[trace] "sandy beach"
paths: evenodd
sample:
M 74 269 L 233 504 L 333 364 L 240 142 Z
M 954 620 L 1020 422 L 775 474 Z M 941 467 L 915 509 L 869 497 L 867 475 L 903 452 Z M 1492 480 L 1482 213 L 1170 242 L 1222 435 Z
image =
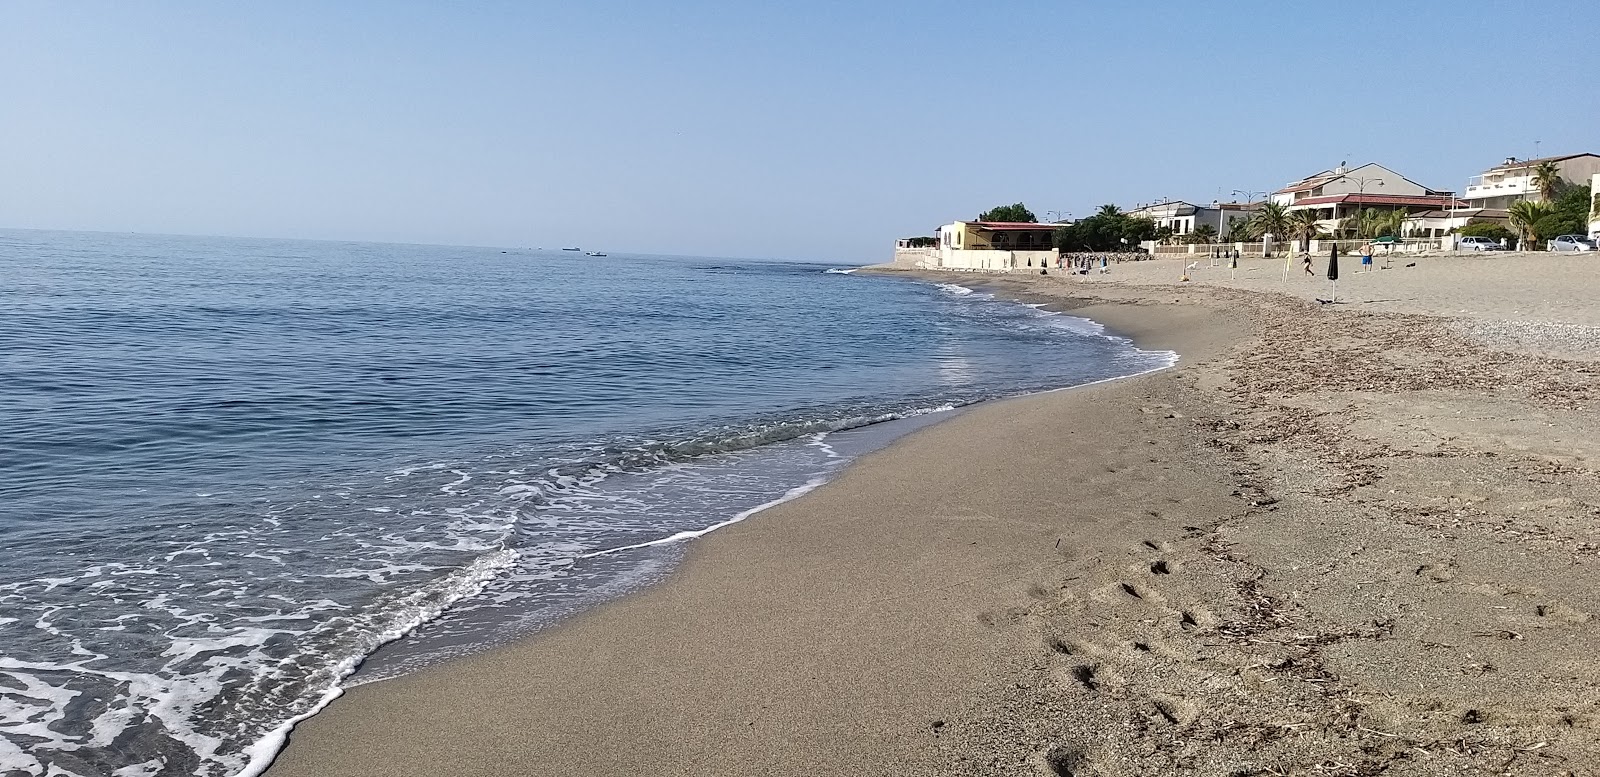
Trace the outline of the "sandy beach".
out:
M 1151 775 L 1595 774 L 1600 760 L 1600 577 L 1600 417 L 1595 416 L 1598 269 L 1585 257 L 1402 260 L 1366 275 L 1349 262 L 1333 306 L 1323 277 L 1282 277 L 1281 261 L 1189 269 L 1177 259 L 1116 265 L 1107 276 L 924 274 L 1090 317 L 1150 348 L 1178 350 L 1179 367 L 1118 382 L 985 404 L 864 458 L 820 490 L 699 540 L 670 580 L 511 646 L 397 679 L 358 687 L 297 729 L 269 775 Z

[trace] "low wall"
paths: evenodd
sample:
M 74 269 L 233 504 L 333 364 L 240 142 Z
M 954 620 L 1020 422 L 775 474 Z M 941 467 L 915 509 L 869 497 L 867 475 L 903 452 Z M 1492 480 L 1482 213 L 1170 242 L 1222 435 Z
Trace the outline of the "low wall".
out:
M 1057 266 L 1057 254 L 1054 250 L 1042 251 L 972 250 L 951 250 L 944 253 L 937 264 L 936 269 L 1003 271 L 1002 272 L 1053 267 Z
M 937 268 L 938 264 L 938 248 L 896 248 L 892 262 L 895 267 L 909 269 Z
M 1087 261 L 1097 263 L 1104 257 L 1111 263 L 1118 263 L 1134 261 L 1143 261 L 1153 258 L 1150 254 L 1138 252 L 1074 252 L 1061 255 L 1064 266 L 1071 266 L 1079 262 Z

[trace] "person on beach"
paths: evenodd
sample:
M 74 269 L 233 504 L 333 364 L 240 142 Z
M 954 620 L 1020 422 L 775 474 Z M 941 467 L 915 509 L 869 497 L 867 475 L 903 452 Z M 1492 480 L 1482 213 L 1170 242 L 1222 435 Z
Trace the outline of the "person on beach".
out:
M 1304 269 L 1305 274 L 1311 275 L 1315 275 L 1315 274 L 1312 268 L 1312 260 L 1309 251 L 1306 251 L 1302 253 L 1303 271 Z
M 1363 252 L 1361 260 L 1362 270 L 1364 272 L 1372 272 L 1372 249 L 1370 245 L 1368 245 Z

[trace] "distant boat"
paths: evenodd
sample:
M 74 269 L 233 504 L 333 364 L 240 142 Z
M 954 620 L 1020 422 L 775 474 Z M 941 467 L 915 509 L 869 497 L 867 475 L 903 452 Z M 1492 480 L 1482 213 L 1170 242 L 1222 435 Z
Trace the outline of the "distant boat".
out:
M 603 257 L 607 256 L 604 252 L 591 251 L 586 253 L 586 255 L 592 257 Z
M 567 247 L 560 250 L 567 251 L 578 251 L 582 250 L 578 247 Z

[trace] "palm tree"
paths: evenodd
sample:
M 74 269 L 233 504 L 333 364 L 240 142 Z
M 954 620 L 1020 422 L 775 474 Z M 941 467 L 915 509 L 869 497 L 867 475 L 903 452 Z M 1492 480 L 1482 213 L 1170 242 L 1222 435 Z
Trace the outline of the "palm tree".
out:
M 1512 226 L 1517 229 L 1521 236 L 1522 242 L 1519 248 L 1523 250 L 1531 250 L 1536 242 L 1535 224 L 1542 218 L 1552 212 L 1552 208 L 1546 203 L 1524 200 L 1512 204 L 1509 209 L 1509 220 Z
M 1200 224 L 1192 231 L 1191 235 L 1194 242 L 1208 244 L 1213 242 L 1217 236 L 1217 231 L 1215 227 L 1209 224 Z
M 1312 209 L 1307 209 L 1293 212 L 1289 217 L 1288 231 L 1302 241 L 1301 250 L 1309 251 L 1309 244 L 1310 240 L 1317 238 L 1320 232 L 1320 218 L 1317 211 Z
M 1099 207 L 1096 215 L 1107 218 L 1114 218 L 1123 214 L 1119 207 L 1113 204 L 1106 204 Z
M 1539 191 L 1543 202 L 1552 202 L 1563 181 L 1557 164 L 1552 161 L 1545 161 L 1534 167 L 1532 173 L 1532 182 Z
M 1288 216 L 1284 206 L 1276 202 L 1265 202 L 1252 219 L 1254 227 L 1253 231 L 1257 236 L 1271 234 L 1278 238 L 1288 233 L 1289 225 Z
M 1249 216 L 1242 217 L 1229 217 L 1229 223 L 1228 236 L 1235 240 L 1249 240 L 1254 239 L 1255 221 Z
M 1371 237 L 1382 237 L 1387 236 L 1399 239 L 1408 214 L 1402 209 L 1397 208 L 1386 213 L 1380 215 L 1374 220 L 1372 233 Z

